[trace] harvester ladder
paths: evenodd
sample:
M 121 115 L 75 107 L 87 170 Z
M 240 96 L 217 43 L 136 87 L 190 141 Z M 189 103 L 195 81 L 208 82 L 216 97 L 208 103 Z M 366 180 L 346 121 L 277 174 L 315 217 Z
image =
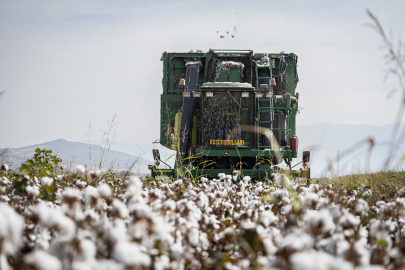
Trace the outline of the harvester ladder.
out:
M 274 118 L 272 109 L 273 105 L 273 98 L 258 98 L 257 105 L 258 111 L 257 122 L 257 126 L 271 129 L 271 125 Z M 258 65 L 256 62 L 256 87 L 259 92 L 260 89 L 260 84 L 267 84 L 270 88 L 270 83 L 272 76 L 270 61 L 269 61 L 268 65 Z M 264 148 L 271 148 L 271 142 L 263 135 L 262 141 L 264 145 L 260 145 L 260 135 L 261 134 L 257 133 L 257 149 Z M 272 91 L 271 87 L 269 91 Z

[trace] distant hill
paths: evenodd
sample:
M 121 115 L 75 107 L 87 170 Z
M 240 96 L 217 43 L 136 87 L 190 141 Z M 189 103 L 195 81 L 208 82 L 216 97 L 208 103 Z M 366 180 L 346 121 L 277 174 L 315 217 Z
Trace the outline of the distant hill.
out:
M 23 162 L 32 157 L 36 148 L 52 150 L 54 154 L 61 158 L 66 166 L 74 166 L 80 164 L 89 166 L 90 165 L 94 168 L 98 168 L 98 165 L 101 158 L 101 150 L 99 146 L 94 144 L 88 144 L 80 142 L 72 142 L 62 139 L 43 143 L 19 148 L 8 148 L 8 159 L 11 161 L 12 167 L 18 167 Z M 151 163 L 141 157 L 110 149 L 108 153 L 106 152 L 103 168 L 108 168 L 112 167 L 119 170 L 125 170 L 134 162 L 136 162 L 133 171 L 138 171 L 142 173 L 147 173 L 147 165 Z

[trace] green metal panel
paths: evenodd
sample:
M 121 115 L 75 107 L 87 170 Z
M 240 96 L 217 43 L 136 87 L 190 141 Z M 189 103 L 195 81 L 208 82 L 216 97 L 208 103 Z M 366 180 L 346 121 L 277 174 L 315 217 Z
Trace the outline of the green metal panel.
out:
M 224 71 L 222 72 L 221 72 L 217 80 L 217 82 L 228 82 L 228 73 Z
M 174 68 L 185 68 L 184 58 L 174 58 L 173 60 L 174 64 Z
M 238 69 L 230 69 L 229 80 L 231 82 L 240 82 L 240 70 Z

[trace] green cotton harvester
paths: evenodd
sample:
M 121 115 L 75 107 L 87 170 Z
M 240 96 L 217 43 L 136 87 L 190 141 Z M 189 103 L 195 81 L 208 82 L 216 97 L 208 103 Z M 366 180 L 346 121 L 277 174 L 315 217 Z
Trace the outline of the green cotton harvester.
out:
M 303 170 L 292 171 L 292 159 L 297 158 L 298 142 L 296 131 L 296 117 L 298 110 L 299 95 L 296 91 L 298 81 L 297 64 L 298 56 L 292 53 L 255 53 L 251 50 L 211 50 L 207 52 L 171 53 L 164 52 L 161 59 L 163 63 L 163 92 L 161 99 L 160 144 L 177 152 L 174 168 L 159 168 L 161 161 L 158 149 L 153 150 L 155 164 L 149 166 L 152 176 L 165 175 L 175 177 L 183 176 L 198 177 L 217 177 L 219 173 L 247 176 L 260 180 L 270 178 L 270 174 L 282 170 L 277 165 L 284 161 L 291 175 L 309 178 L 309 168 L 305 165 L 309 160 L 309 152 L 303 152 Z

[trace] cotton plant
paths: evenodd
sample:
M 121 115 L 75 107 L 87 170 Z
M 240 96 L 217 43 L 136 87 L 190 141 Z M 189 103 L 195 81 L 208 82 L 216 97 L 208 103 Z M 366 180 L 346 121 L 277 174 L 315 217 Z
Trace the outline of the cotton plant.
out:
M 392 197 L 374 201 L 375 194 L 369 189 L 355 191 L 329 185 L 312 184 L 277 173 L 270 176 L 272 180 L 261 182 L 254 181 L 248 176 L 240 176 L 238 170 L 228 174 L 222 173 L 213 178 L 201 177 L 196 181 L 184 178 L 172 179 L 162 177 L 143 179 L 136 176 L 123 177 L 94 170 L 86 171 L 84 166 L 77 166 L 72 174 L 66 173 L 52 176 L 36 177 L 20 176 L 16 179 L 3 174 L 0 179 L 0 269 L 205 269 L 209 268 L 238 269 L 347 269 L 404 269 L 405 257 L 401 244 L 405 241 L 405 191 L 400 187 Z M 24 189 L 16 189 L 23 184 Z M 2 172 L 10 170 L 3 167 Z

